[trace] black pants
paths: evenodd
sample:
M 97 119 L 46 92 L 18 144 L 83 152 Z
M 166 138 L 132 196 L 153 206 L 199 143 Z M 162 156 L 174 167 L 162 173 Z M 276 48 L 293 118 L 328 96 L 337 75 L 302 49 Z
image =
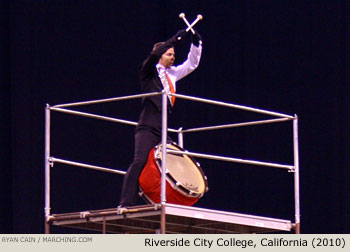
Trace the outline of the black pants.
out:
M 135 134 L 135 147 L 134 158 L 133 162 L 128 169 L 123 181 L 122 191 L 121 195 L 120 204 L 122 206 L 131 206 L 136 204 L 139 189 L 139 185 L 138 180 L 141 173 L 147 161 L 150 150 L 155 146 L 161 142 L 161 136 L 160 132 L 154 132 L 148 129 L 139 129 Z M 168 142 L 172 140 L 169 137 Z

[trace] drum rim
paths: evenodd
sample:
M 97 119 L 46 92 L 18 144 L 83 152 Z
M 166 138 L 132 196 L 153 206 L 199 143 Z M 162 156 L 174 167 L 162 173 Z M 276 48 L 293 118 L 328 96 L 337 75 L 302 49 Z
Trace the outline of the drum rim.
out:
M 155 204 L 153 200 L 149 197 L 147 195 L 144 191 L 140 185 L 139 186 L 139 196 L 145 201 L 150 204 Z
M 207 178 L 199 163 L 192 156 L 186 155 L 198 169 L 203 179 L 204 183 L 204 192 L 200 193 L 195 192 L 184 187 L 181 182 L 176 181 L 176 179 L 168 172 L 166 172 L 166 178 L 169 183 L 172 187 L 174 189 L 178 191 L 187 197 L 200 198 L 208 191 L 208 183 Z M 162 173 L 161 163 L 162 161 L 159 153 L 162 145 L 161 143 L 155 146 L 154 157 L 158 168 L 160 172 L 161 175 Z M 167 143 L 167 145 L 172 145 L 182 151 L 186 152 L 186 150 L 180 146 L 175 142 L 169 142 L 171 143 Z

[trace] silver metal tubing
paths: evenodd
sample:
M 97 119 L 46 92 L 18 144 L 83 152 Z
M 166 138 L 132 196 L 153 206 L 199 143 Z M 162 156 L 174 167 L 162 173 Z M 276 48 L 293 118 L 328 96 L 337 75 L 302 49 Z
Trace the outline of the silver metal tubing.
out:
M 50 165 L 49 161 L 50 153 L 50 107 L 48 103 L 45 108 L 45 159 L 44 161 L 45 167 L 45 215 L 46 219 L 50 216 L 50 212 L 51 208 L 50 203 Z
M 178 142 L 179 146 L 183 148 L 184 144 L 183 143 L 183 133 L 182 128 L 181 126 L 178 130 Z
M 137 126 L 138 123 L 136 122 L 120 119 L 104 116 L 97 115 L 89 113 L 72 110 L 68 109 L 58 108 L 57 107 L 55 108 L 51 107 L 50 109 L 54 111 L 70 114 L 75 115 L 91 118 L 102 120 L 119 123 L 135 126 Z M 178 131 L 179 130 L 172 129 L 168 129 L 169 132 L 177 133 Z
M 299 149 L 298 128 L 298 119 L 297 115 L 295 115 L 295 119 L 293 121 L 293 138 L 294 158 L 294 168 L 295 166 L 294 181 L 295 201 L 295 214 L 296 232 L 300 234 L 300 198 L 299 177 Z
M 232 162 L 239 163 L 254 165 L 269 166 L 269 167 L 280 168 L 291 170 L 294 170 L 294 166 L 290 165 L 287 165 L 272 163 L 258 161 L 241 159 L 237 158 L 219 156 L 215 155 L 202 154 L 198 153 L 178 151 L 174 150 L 167 150 L 168 153 L 178 154 L 192 156 L 200 158 L 204 158 L 216 160 Z
M 107 168 L 99 166 L 92 165 L 83 163 L 66 160 L 52 157 L 48 160 L 54 163 L 60 163 L 75 166 L 91 169 L 100 171 L 105 172 L 113 173 L 118 174 L 125 175 L 126 173 L 125 171 L 115 170 L 116 169 Z
M 151 96 L 161 95 L 163 93 L 159 92 L 153 92 L 151 93 L 141 94 L 126 96 L 112 98 L 102 99 L 87 101 L 71 103 L 61 104 L 53 106 L 51 106 L 55 108 L 66 107 L 78 106 L 94 104 L 98 103 L 102 103 L 118 101 L 132 99 L 141 98 Z
M 101 120 L 109 121 L 114 122 L 131 125 L 136 126 L 137 126 L 137 123 L 135 122 L 130 121 L 126 120 L 118 119 L 110 117 L 97 115 L 89 113 L 72 110 L 59 108 L 55 108 L 51 107 L 51 110 L 69 114 L 81 116 L 86 117 L 93 118 Z
M 162 170 L 161 183 L 161 203 L 165 203 L 166 201 L 166 187 L 165 189 L 166 182 L 165 184 L 166 178 L 165 176 L 166 172 L 166 156 L 167 150 L 166 146 L 167 142 L 167 93 L 163 91 L 162 102 L 162 161 L 161 166 Z
M 273 123 L 279 122 L 283 122 L 293 120 L 289 118 L 277 118 L 279 119 L 274 119 L 257 121 L 241 123 L 229 124 L 215 126 L 201 127 L 189 129 L 182 130 L 183 133 L 196 132 L 203 131 L 214 130 L 230 128 L 248 126 L 257 125 Z
M 293 116 L 275 112 L 264 110 L 254 108 L 245 106 L 228 103 L 224 102 L 220 102 L 212 100 L 200 98 L 185 95 L 175 94 L 171 94 L 176 97 L 189 100 L 217 105 L 227 107 L 234 108 L 247 111 L 253 112 L 275 116 L 280 117 L 293 119 L 294 118 Z
M 164 89 L 163 91 L 162 98 L 162 160 L 161 167 L 162 171 L 161 178 L 161 203 L 163 207 L 162 206 L 161 217 L 161 229 L 160 227 L 161 234 L 165 234 L 166 230 L 166 224 L 165 211 L 164 206 L 166 202 L 166 158 L 167 150 L 166 146 L 167 142 L 167 102 L 168 96 L 167 98 L 167 94 Z

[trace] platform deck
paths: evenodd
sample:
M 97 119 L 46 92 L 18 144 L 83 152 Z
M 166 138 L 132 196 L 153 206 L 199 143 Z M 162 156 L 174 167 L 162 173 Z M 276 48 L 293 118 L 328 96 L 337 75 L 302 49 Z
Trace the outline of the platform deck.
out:
M 165 204 L 164 207 L 166 219 L 166 233 L 173 234 L 197 233 L 204 234 L 213 234 L 218 233 L 222 234 L 243 233 L 265 233 L 290 232 L 293 228 L 293 224 L 288 220 L 277 219 L 216 210 L 170 204 Z M 49 217 L 49 221 L 50 225 L 54 225 L 95 231 L 103 233 L 125 233 L 134 234 L 159 233 L 161 221 L 161 205 L 146 205 L 131 207 L 123 214 L 117 214 L 117 208 L 86 211 L 62 214 L 55 214 Z

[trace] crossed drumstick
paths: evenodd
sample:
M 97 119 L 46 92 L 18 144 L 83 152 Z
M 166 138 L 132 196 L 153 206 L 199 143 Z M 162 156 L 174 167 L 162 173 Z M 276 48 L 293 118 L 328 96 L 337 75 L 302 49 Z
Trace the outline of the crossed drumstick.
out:
M 184 13 L 180 13 L 179 16 L 179 18 L 183 19 L 183 20 L 186 24 L 189 27 L 186 30 L 187 33 L 190 29 L 192 33 L 195 34 L 195 32 L 193 28 L 192 27 L 199 21 L 203 19 L 203 16 L 199 14 L 196 19 L 191 23 L 193 24 L 189 24 L 189 23 L 186 18 Z M 177 39 L 181 39 L 180 37 Z

